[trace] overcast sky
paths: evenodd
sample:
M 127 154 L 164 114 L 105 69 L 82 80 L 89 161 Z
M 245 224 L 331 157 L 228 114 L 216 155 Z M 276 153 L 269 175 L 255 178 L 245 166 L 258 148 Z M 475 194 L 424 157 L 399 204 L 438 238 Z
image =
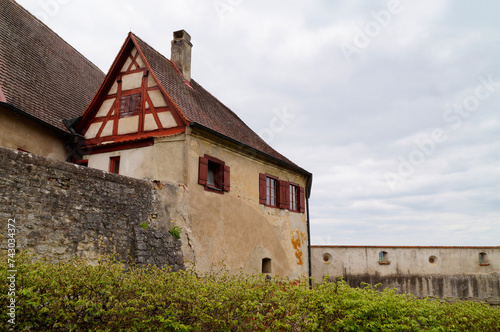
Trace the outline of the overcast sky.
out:
M 229 107 L 277 150 L 314 175 L 310 207 L 312 244 L 362 245 L 500 245 L 500 18 L 500 1 L 433 0 L 427 1 L 310 0 L 306 1 L 218 0 L 214 1 L 44 0 L 18 0 L 19 2 L 106 73 L 130 30 L 170 59 L 172 31 L 184 29 L 192 36 L 192 77 Z

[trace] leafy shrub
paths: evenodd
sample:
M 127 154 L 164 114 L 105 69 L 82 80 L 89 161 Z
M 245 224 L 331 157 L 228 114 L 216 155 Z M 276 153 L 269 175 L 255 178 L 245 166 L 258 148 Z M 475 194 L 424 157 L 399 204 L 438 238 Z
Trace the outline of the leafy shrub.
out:
M 155 267 L 144 268 L 134 267 L 124 270 L 121 264 L 110 259 L 103 260 L 94 266 L 77 260 L 53 265 L 45 261 L 30 262 L 30 257 L 24 253 L 16 256 L 17 282 L 17 295 L 16 329 L 36 331 L 312 331 L 500 331 L 500 311 L 485 305 L 471 302 L 443 303 L 437 301 L 419 300 L 410 295 L 398 295 L 392 290 L 377 291 L 367 284 L 364 288 L 351 288 L 343 281 L 318 285 L 309 290 L 307 278 L 292 282 L 285 278 L 274 278 L 271 282 L 261 275 L 230 274 L 223 269 L 200 275 L 192 270 L 172 272 L 167 268 L 162 269 Z M 1 282 L 0 287 L 0 305 L 6 309 L 8 287 L 7 282 Z M 3 309 L 0 320 L 0 330 L 8 330 L 10 326 L 6 313 Z M 7 281 L 7 259 L 0 261 L 0 279 Z

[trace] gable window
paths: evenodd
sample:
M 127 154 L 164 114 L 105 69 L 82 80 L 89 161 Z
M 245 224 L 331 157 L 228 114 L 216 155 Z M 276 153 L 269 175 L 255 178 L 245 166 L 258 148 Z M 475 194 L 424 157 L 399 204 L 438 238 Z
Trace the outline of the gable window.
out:
M 120 161 L 120 157 L 118 156 L 116 157 L 111 157 L 110 160 L 110 167 L 109 171 L 112 173 L 119 174 Z
M 140 112 L 141 96 L 140 92 L 136 94 L 128 95 L 120 97 L 120 107 L 119 116 L 120 118 L 127 117 L 134 115 L 138 115 Z
M 217 192 L 222 194 L 225 191 L 230 191 L 230 167 L 228 166 L 222 161 L 216 158 L 209 156 L 205 155 L 199 158 L 199 171 L 198 184 L 205 186 L 205 190 L 210 191 Z

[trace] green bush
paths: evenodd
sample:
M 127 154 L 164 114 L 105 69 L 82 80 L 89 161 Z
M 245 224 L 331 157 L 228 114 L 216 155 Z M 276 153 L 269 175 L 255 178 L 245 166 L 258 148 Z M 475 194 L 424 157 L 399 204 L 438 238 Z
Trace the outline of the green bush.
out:
M 398 295 L 393 290 L 377 291 L 372 287 L 351 288 L 343 281 L 321 284 L 310 290 L 307 278 L 292 282 L 284 278 L 274 278 L 271 282 L 261 275 L 231 275 L 223 269 L 200 275 L 191 270 L 175 272 L 155 267 L 145 268 L 132 267 L 124 271 L 122 265 L 110 259 L 104 260 L 93 266 L 77 260 L 65 263 L 51 264 L 45 261 L 30 262 L 27 254 L 18 254 L 16 258 L 17 278 L 16 282 L 17 294 L 16 330 L 43 331 L 500 331 L 500 311 L 485 305 L 471 302 L 443 303 L 439 301 L 419 300 L 410 295 Z M 5 259 L 0 262 L 1 269 L 0 304 L 6 309 L 8 299 L 7 264 Z M 3 309 L 0 321 L 0 330 L 7 330 L 11 327 L 5 309 Z

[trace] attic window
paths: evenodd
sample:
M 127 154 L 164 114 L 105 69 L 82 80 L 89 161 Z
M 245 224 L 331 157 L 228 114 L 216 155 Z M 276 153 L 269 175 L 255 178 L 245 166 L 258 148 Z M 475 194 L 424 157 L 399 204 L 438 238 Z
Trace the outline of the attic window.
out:
M 213 157 L 205 155 L 205 156 L 199 158 L 199 172 L 198 183 L 204 186 L 206 191 L 216 192 L 221 194 L 225 191 L 230 191 L 230 167 L 228 166 L 222 161 Z
M 139 93 L 136 94 L 128 95 L 120 97 L 120 108 L 119 117 L 121 118 L 140 114 L 141 94 Z

